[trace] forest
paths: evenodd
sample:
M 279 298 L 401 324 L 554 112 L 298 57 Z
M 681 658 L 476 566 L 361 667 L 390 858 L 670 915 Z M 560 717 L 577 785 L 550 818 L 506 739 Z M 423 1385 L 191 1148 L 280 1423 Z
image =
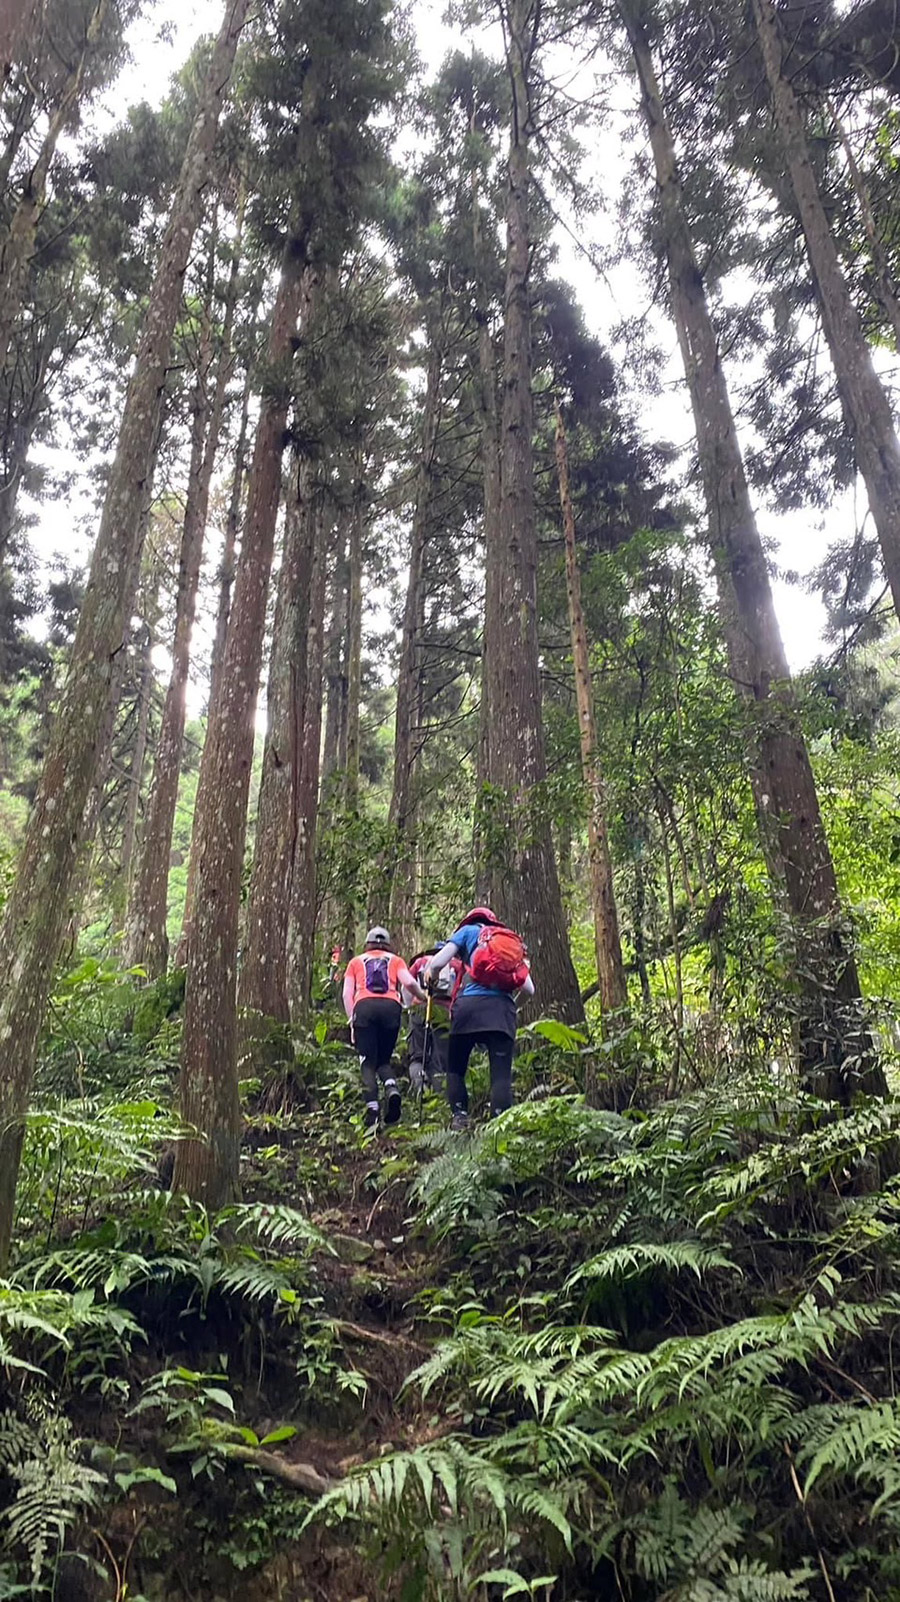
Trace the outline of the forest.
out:
M 0 17 L 0 1602 L 593 1602 L 900 1602 L 900 930 L 900 19 L 895 0 L 448 0 L 116 0 L 1 0 Z

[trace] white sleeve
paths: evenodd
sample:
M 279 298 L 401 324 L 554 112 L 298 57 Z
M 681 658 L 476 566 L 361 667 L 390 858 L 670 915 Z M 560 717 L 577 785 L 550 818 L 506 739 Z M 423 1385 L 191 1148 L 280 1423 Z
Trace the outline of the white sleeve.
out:
M 437 978 L 441 970 L 459 954 L 459 949 L 453 941 L 448 941 L 429 961 L 424 971 L 427 976 Z

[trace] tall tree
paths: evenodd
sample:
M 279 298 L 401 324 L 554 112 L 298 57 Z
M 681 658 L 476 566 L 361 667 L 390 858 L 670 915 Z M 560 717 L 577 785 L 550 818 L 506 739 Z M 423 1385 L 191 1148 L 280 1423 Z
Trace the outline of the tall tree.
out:
M 409 565 L 397 678 L 393 780 L 388 819 L 390 847 L 393 859 L 390 881 L 389 926 L 398 951 L 411 952 L 415 941 L 415 862 L 416 768 L 421 739 L 421 666 L 426 546 L 435 463 L 436 442 L 440 419 L 442 360 L 442 334 L 439 326 L 428 329 L 429 343 L 421 427 L 421 439 L 409 552 Z
M 212 327 L 217 228 L 211 229 L 210 264 L 201 319 L 195 384 L 191 404 L 191 444 L 178 577 L 171 670 L 156 753 L 152 786 L 139 859 L 128 907 L 126 959 L 129 966 L 143 966 L 151 979 L 164 972 L 169 955 L 166 927 L 168 874 L 182 756 L 192 635 L 200 578 L 211 485 L 218 450 L 228 384 L 233 367 L 232 332 L 237 297 L 243 206 L 239 203 L 237 229 L 225 299 L 220 348 L 213 381 L 214 345 Z
M 254 720 L 262 657 L 266 609 L 281 485 L 281 460 L 290 399 L 290 368 L 306 273 L 306 240 L 291 235 L 285 248 L 280 281 L 273 312 L 267 353 L 268 391 L 262 402 L 256 431 L 242 541 L 217 703 L 211 709 L 197 795 L 192 848 L 196 861 L 194 898 L 186 940 L 187 977 L 180 1100 L 183 1117 L 202 1135 L 178 1144 L 173 1185 L 216 1209 L 237 1195 L 240 1124 L 237 1071 L 236 970 L 239 904 L 254 737 Z
M 565 543 L 566 580 L 583 776 L 588 802 L 588 848 L 592 906 L 599 992 L 603 1010 L 604 1031 L 611 1036 L 620 1026 L 629 999 L 623 960 L 608 833 L 605 785 L 600 760 L 589 647 L 583 609 L 574 512 L 570 486 L 567 437 L 561 407 L 557 407 L 556 458 Z
M 839 255 L 819 191 L 800 106 L 785 67 L 785 48 L 773 0 L 753 0 L 753 11 L 782 148 L 803 229 L 822 319 L 844 415 L 867 493 L 895 609 L 900 618 L 900 446 L 886 389 L 877 375 L 854 302 L 842 271 Z
M 37 1041 L 67 915 L 68 898 L 79 853 L 84 812 L 101 757 L 100 740 L 107 721 L 116 660 L 137 586 L 143 489 L 153 451 L 157 412 L 190 250 L 201 212 L 218 122 L 250 0 L 229 0 L 222 27 L 212 52 L 204 90 L 183 163 L 180 182 L 162 245 L 128 392 L 66 685 L 15 879 L 0 928 L 0 1268 L 8 1257 L 16 1184 Z
M 713 559 L 732 677 L 748 711 L 749 764 L 763 839 L 777 892 L 783 887 L 796 942 L 795 970 L 801 993 L 801 1064 L 808 1083 L 817 1093 L 847 1103 L 860 1085 L 883 1093 L 883 1074 L 861 1050 L 861 994 L 855 962 L 847 943 L 834 870 L 822 822 L 814 778 L 791 687 L 790 674 L 776 617 L 766 561 L 751 500 L 716 336 L 686 214 L 677 159 L 645 27 L 632 0 L 619 0 L 619 11 L 628 36 L 641 89 L 642 107 L 653 153 L 672 305 L 693 413 Z
M 317 529 L 313 462 L 306 458 L 293 465 L 286 507 L 284 540 L 277 592 L 267 691 L 267 723 L 238 998 L 244 1013 L 245 1037 L 250 1040 L 260 1027 L 289 1023 L 288 934 L 293 864 L 297 838 L 299 791 L 308 654 L 308 628 L 311 606 L 314 551 L 313 542 Z
M 532 130 L 531 84 L 541 17 L 539 0 L 507 0 L 503 7 L 512 102 L 506 215 L 507 237 L 501 448 L 501 498 L 499 523 L 486 529 L 486 563 L 496 574 L 496 587 L 486 596 L 485 651 L 489 666 L 490 726 L 488 732 L 488 783 L 502 794 L 510 813 L 503 863 L 492 868 L 492 897 L 500 912 L 518 925 L 529 947 L 540 986 L 542 1007 L 573 1023 L 582 1020 L 583 1008 L 569 948 L 556 862 L 540 790 L 546 777 L 543 736 L 541 683 L 537 627 L 537 546 L 534 497 L 530 275 L 532 243 L 529 214 L 529 146 Z
M 299 734 L 298 769 L 287 947 L 289 1000 L 291 1020 L 296 1025 L 306 1018 L 311 1000 L 317 918 L 316 846 L 319 808 L 323 689 L 323 670 L 327 561 L 326 490 L 316 481 L 307 513 L 314 521 L 311 535 L 312 557 L 306 637 L 306 662 L 303 700 L 295 715 Z
M 173 1183 L 215 1208 L 234 1195 L 238 1185 L 239 1117 L 237 1066 L 236 973 L 241 881 L 256 705 L 286 426 L 292 390 L 297 320 L 318 271 L 338 266 L 359 225 L 370 183 L 383 158 L 383 134 L 373 127 L 372 116 L 393 94 L 393 71 L 387 64 L 393 41 L 388 0 L 337 7 L 325 0 L 288 0 L 279 12 L 271 50 L 258 62 L 259 120 L 266 138 L 260 157 L 259 219 L 267 236 L 288 234 L 269 344 L 267 381 L 257 427 L 240 556 L 217 703 L 211 710 L 198 794 L 193 847 L 197 864 L 192 918 L 187 935 L 187 976 L 181 1099 L 183 1113 L 201 1135 L 179 1144 Z

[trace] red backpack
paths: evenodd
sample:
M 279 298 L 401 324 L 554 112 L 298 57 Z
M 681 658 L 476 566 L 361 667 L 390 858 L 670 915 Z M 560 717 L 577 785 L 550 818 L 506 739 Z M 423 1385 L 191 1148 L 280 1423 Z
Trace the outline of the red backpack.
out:
M 467 971 L 473 980 L 488 987 L 512 994 L 524 984 L 529 972 L 521 939 L 514 931 L 501 925 L 484 924 L 481 928 Z

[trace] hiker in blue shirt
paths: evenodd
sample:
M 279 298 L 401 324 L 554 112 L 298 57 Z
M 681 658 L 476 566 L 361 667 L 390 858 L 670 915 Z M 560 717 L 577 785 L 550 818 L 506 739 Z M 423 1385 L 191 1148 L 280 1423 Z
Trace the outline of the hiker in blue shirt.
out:
M 501 924 L 489 907 L 473 907 L 447 942 L 430 959 L 421 976 L 427 987 L 434 984 L 445 965 L 457 957 L 463 962 L 463 974 L 452 1004 L 447 1070 L 447 1092 L 453 1130 L 468 1128 L 468 1100 L 466 1074 L 472 1050 L 479 1044 L 489 1052 L 492 1117 L 512 1106 L 512 1068 L 517 1022 L 517 997 L 534 995 L 534 987 L 519 936 Z

